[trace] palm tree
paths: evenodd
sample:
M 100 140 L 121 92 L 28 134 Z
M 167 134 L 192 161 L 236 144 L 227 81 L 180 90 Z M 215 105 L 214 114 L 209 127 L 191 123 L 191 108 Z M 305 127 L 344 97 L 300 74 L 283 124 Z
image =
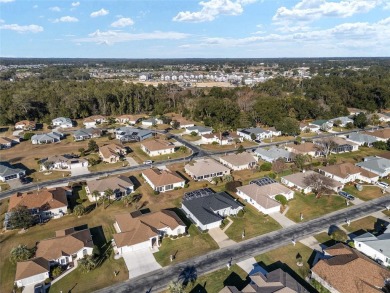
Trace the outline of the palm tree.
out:
M 104 193 L 104 197 L 103 206 L 105 209 L 104 203 L 107 198 L 110 205 L 110 199 L 113 194 L 114 194 L 114 191 L 113 190 L 109 188 L 110 189 L 105 190 Z
M 183 270 L 179 275 L 178 279 L 181 281 L 184 286 L 186 286 L 189 282 L 194 283 L 197 279 L 197 270 L 195 266 L 188 266 L 183 269 Z
M 131 203 L 132 203 L 134 199 L 134 195 L 133 194 L 130 194 L 126 195 L 122 197 L 122 201 L 127 208 Z
M 19 244 L 18 246 L 11 249 L 10 255 L 11 261 L 15 262 L 14 263 L 27 260 L 33 256 L 33 251 L 30 249 L 25 245 Z
M 92 195 L 95 199 L 96 205 L 96 209 L 98 206 L 98 198 L 100 195 L 100 193 L 96 190 L 95 189 L 92 193 Z
M 78 261 L 78 265 L 81 269 L 84 272 L 88 272 L 92 270 L 96 267 L 96 263 L 92 256 L 85 256 L 85 257 L 79 260 Z

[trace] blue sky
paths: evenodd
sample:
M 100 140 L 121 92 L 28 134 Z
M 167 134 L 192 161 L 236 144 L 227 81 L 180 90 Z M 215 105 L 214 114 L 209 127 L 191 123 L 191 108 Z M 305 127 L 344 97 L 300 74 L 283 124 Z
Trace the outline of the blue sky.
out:
M 202 0 L 66 0 L 0 0 L 0 56 L 5 57 L 134 58 L 160 58 L 213 57 L 221 58 L 282 57 L 324 57 L 367 56 L 390 56 L 390 0 Z

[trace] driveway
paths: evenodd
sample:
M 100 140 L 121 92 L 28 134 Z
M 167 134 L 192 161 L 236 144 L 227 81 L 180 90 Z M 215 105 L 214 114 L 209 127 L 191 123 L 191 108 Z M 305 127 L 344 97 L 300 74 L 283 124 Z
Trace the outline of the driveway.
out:
M 215 240 L 220 248 L 230 246 L 236 243 L 236 242 L 228 238 L 228 236 L 218 227 L 219 228 L 214 228 L 209 230 L 208 232 L 211 237 Z
M 135 160 L 134 158 L 130 157 L 126 157 L 126 159 L 129 164 L 129 166 L 135 166 L 139 165 Z
M 72 167 L 71 172 L 71 176 L 76 176 L 80 175 L 89 174 L 90 172 L 87 166 L 83 167 Z
M 266 276 L 267 272 L 267 271 L 257 263 L 254 257 L 238 262 L 237 265 L 241 267 L 244 271 L 248 273 L 249 276 L 259 272 Z
M 143 249 L 137 251 L 127 252 L 123 254 L 123 259 L 124 259 L 129 272 L 129 279 L 131 279 L 144 274 L 160 269 L 161 267 L 157 262 L 154 257 L 152 251 L 148 248 L 149 249 Z
M 22 130 L 16 130 L 14 131 L 13 132 L 13 136 L 19 136 L 20 133 L 24 131 Z
M 14 180 L 10 180 L 6 182 L 10 187 L 10 189 L 12 189 L 23 186 L 23 185 L 20 180 L 21 179 L 12 179 Z

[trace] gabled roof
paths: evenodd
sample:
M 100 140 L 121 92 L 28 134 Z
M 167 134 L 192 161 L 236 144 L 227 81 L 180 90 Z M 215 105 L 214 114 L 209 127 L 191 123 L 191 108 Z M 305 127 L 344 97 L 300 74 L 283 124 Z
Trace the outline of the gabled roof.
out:
M 125 148 L 117 144 L 113 143 L 106 145 L 100 147 L 99 150 L 103 158 L 109 158 L 112 156 L 119 157 L 121 152 L 125 152 L 126 150 Z
M 325 177 L 324 175 L 317 173 L 313 171 L 305 171 L 307 172 L 302 172 L 289 175 L 281 177 L 284 179 L 303 189 L 307 188 L 309 186 L 305 183 L 304 182 L 306 177 L 311 175 L 315 174 L 319 176 Z M 329 187 L 339 187 L 343 186 L 343 184 L 334 180 L 330 178 L 326 178 L 331 182 L 331 186 Z
M 55 122 L 59 122 L 63 124 L 72 124 L 72 120 L 69 118 L 63 117 L 59 117 L 52 120 L 53 124 Z
M 128 177 L 121 175 L 120 175 L 116 177 L 110 177 L 97 180 L 95 180 L 87 181 L 87 186 L 91 193 L 94 191 L 103 192 L 107 190 L 107 189 L 111 189 L 114 191 L 118 190 L 123 192 L 124 191 L 129 187 L 134 185 L 132 181 Z
M 318 149 L 314 143 L 310 142 L 304 142 L 306 143 L 296 144 L 287 144 L 286 147 L 289 148 L 293 149 L 294 152 L 301 154 L 306 154 L 310 152 L 314 152 L 318 151 Z
M 355 241 L 361 242 L 375 250 L 381 253 L 390 258 L 390 227 L 387 227 L 387 228 L 384 233 L 378 236 L 376 236 L 368 232 L 362 235 L 358 236 L 353 239 Z
M 81 161 L 85 162 L 88 160 L 81 158 L 79 158 L 76 156 L 68 154 L 63 154 L 65 155 L 54 155 L 43 159 L 39 161 L 39 164 L 43 164 L 43 163 L 48 161 L 49 162 L 58 163 L 62 162 L 64 163 L 71 164 L 75 161 L 77 162 Z
M 152 183 L 155 187 L 163 186 L 177 183 L 184 182 L 186 181 L 175 172 L 172 172 L 168 170 L 160 170 L 155 168 L 151 168 L 142 171 L 142 174 L 148 178 Z
M 261 128 L 257 127 L 249 127 L 251 128 L 239 129 L 238 128 L 238 132 L 239 132 L 250 135 L 251 133 L 252 135 L 252 133 L 256 135 L 259 134 L 269 132 L 268 130 L 265 130 Z
M 152 134 L 152 133 L 150 130 L 146 129 L 140 129 L 132 127 L 130 127 L 124 126 L 126 127 L 121 127 L 116 129 L 115 131 L 117 134 L 126 135 L 133 135 L 137 136 L 142 137 Z
M 220 172 L 228 172 L 231 170 L 230 169 L 226 167 L 212 159 L 203 159 L 199 160 L 196 160 L 193 164 L 193 165 L 189 164 L 185 165 L 185 169 L 189 171 L 192 174 L 198 177 L 201 176 L 207 175 Z
M 74 131 L 73 136 L 77 137 L 80 136 L 91 136 L 95 134 L 101 135 L 102 131 L 101 129 L 95 128 L 92 127 L 92 128 L 81 129 Z
M 261 206 L 267 209 L 275 207 L 280 206 L 280 203 L 270 197 L 275 196 L 279 194 L 291 192 L 291 190 L 278 183 L 266 184 L 268 185 L 259 186 L 256 184 L 251 184 L 239 187 L 236 188 L 243 193 L 251 198 Z
M 341 164 L 325 166 L 326 167 L 319 167 L 319 169 L 331 174 L 332 174 L 344 179 L 352 175 L 356 174 L 360 174 L 365 170 L 361 168 L 352 164 L 353 163 L 341 163 Z M 365 171 L 365 175 L 369 175 L 366 177 L 375 177 L 376 175 L 372 173 L 373 174 L 366 173 L 369 171 Z
M 375 131 L 369 132 L 364 132 L 364 134 L 370 135 L 376 137 L 378 137 L 384 139 L 389 139 L 390 137 L 390 129 L 386 128 L 387 129 L 380 129 Z
M 26 171 L 22 169 L 13 167 L 12 165 L 7 162 L 0 162 L 0 176 L 5 177 L 9 176 L 14 174 L 25 173 Z
M 370 169 L 370 170 L 378 173 L 379 174 L 383 173 L 388 171 L 390 167 L 390 160 L 388 159 L 383 158 L 379 157 L 366 157 L 364 161 L 356 164 L 358 166 L 364 168 Z
M 262 148 L 257 148 L 255 151 L 255 153 L 261 156 L 264 156 L 272 159 L 285 158 L 289 158 L 293 157 L 293 154 L 290 152 L 284 149 L 275 147 L 272 147 L 268 149 Z
M 15 281 L 21 280 L 27 278 L 40 274 L 48 272 L 50 271 L 49 261 L 41 257 L 36 257 L 36 258 L 26 261 L 21 262 L 17 262 L 16 269 L 15 277 Z
M 17 126 L 21 125 L 30 127 L 34 128 L 36 127 L 36 123 L 35 121 L 23 120 L 18 122 L 14 125 Z
M 309 123 L 310 124 L 316 125 L 318 126 L 322 126 L 322 125 L 327 123 L 329 121 L 325 120 L 316 120 Z
M 34 140 L 41 141 L 56 140 L 56 139 L 59 140 L 63 137 L 63 134 L 59 132 L 55 131 L 51 131 L 53 132 L 46 133 L 36 134 L 31 137 L 31 140 L 34 141 Z
M 48 260 L 54 260 L 59 258 L 63 256 L 71 255 L 77 252 L 86 247 L 92 248 L 94 244 L 93 243 L 92 237 L 89 229 L 86 229 L 78 231 L 74 231 L 70 233 L 64 233 L 58 232 L 56 237 L 40 241 L 37 245 L 36 256 L 44 258 Z M 59 235 L 63 234 L 63 236 Z
M 209 132 L 213 130 L 213 129 L 209 127 L 197 126 L 191 126 L 193 127 L 188 127 L 187 130 L 190 131 L 198 131 L 200 133 Z
M 92 122 L 96 122 L 98 120 L 103 120 L 103 122 L 106 118 L 105 116 L 99 115 L 92 115 L 94 116 L 90 116 L 86 118 L 85 118 L 83 122 L 85 123 Z
M 234 166 L 238 166 L 247 165 L 254 162 L 258 162 L 257 161 L 251 153 L 245 152 L 241 152 L 243 153 L 233 154 L 232 154 L 220 157 L 220 160 L 222 160 Z
M 175 147 L 176 146 L 172 143 L 168 141 L 159 139 L 154 139 L 150 140 L 144 141 L 140 144 L 142 145 L 147 149 L 150 151 L 156 151 L 170 149 L 174 149 Z
M 348 135 L 348 139 L 354 142 L 363 143 L 371 144 L 377 141 L 377 138 L 371 135 L 364 134 L 358 133 L 353 133 Z

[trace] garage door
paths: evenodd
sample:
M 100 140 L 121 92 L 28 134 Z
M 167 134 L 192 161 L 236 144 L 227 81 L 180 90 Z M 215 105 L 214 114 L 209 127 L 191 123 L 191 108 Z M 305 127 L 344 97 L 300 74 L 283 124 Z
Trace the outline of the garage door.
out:
M 32 276 L 28 278 L 23 279 L 22 282 L 23 286 L 25 286 L 31 284 L 35 284 L 44 281 L 46 278 L 46 274 L 41 274 L 33 276 Z

